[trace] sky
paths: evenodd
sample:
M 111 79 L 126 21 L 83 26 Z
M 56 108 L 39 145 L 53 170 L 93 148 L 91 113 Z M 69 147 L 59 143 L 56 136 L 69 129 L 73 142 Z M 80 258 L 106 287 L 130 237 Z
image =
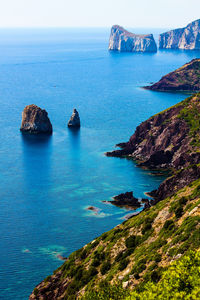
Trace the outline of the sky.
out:
M 149 28 L 172 28 L 185 26 L 192 21 L 200 18 L 200 0 L 0 0 L 0 27 L 109 27 L 116 24 L 126 27 Z

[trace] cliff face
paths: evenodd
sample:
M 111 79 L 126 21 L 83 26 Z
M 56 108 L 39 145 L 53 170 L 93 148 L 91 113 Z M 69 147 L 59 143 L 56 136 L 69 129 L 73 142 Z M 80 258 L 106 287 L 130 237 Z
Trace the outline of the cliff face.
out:
M 195 95 L 190 97 L 178 104 L 150 118 L 146 121 L 142 123 L 137 127 L 135 132 L 127 143 L 118 144 L 122 149 L 106 153 L 107 156 L 115 156 L 119 157 L 128 156 L 138 161 L 139 166 L 151 169 L 163 169 L 182 170 L 188 167 L 188 171 L 182 174 L 178 181 L 177 173 L 174 173 L 173 177 L 173 181 L 169 180 L 160 186 L 157 193 L 154 192 L 154 196 L 159 200 L 163 199 L 164 197 L 172 195 L 174 191 L 184 186 L 184 184 L 188 184 L 199 177 L 199 171 L 195 172 L 191 172 L 191 177 L 190 174 L 189 169 L 191 165 L 197 165 L 200 161 L 200 154 L 199 150 L 200 142 L 200 94 Z
M 143 88 L 148 89 L 158 91 L 199 91 L 200 89 L 200 59 L 193 59 L 192 61 L 186 64 L 174 71 L 162 77 L 161 80 L 154 84 Z
M 52 133 L 52 125 L 48 117 L 48 113 L 44 110 L 43 110 L 39 107 L 33 104 L 25 107 L 23 112 L 22 115 L 22 121 L 20 130 L 23 132 L 26 132 L 32 134 L 37 134 L 41 133 L 50 134 Z
M 197 20 L 189 24 L 184 28 L 177 29 L 166 32 L 162 34 L 160 34 L 159 39 L 159 48 L 162 49 L 180 49 L 191 50 L 200 49 L 200 20 Z
M 122 27 L 117 25 L 114 25 L 111 29 L 111 31 L 109 43 L 109 50 L 112 50 L 124 52 L 155 52 L 157 51 L 157 47 L 154 38 L 152 34 L 146 35 L 137 35 L 130 32 L 129 32 Z

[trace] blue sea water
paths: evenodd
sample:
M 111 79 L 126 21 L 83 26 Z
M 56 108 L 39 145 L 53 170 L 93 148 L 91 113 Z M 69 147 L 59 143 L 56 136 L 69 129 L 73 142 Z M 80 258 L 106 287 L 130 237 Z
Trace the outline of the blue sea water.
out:
M 162 51 L 155 54 L 112 53 L 107 51 L 109 33 L 109 29 L 21 29 L 15 30 L 1 29 L 0 35 L 0 196 L 0 299 L 7 300 L 15 299 L 20 300 L 27 299 L 33 287 L 63 263 L 57 257 L 58 253 L 65 256 L 121 222 L 128 211 L 101 202 L 121 192 L 133 190 L 136 197 L 143 197 L 144 193 L 158 187 L 163 177 L 155 176 L 139 168 L 131 160 L 104 157 L 104 152 L 113 149 L 116 143 L 127 141 L 139 123 L 154 114 L 186 98 L 185 94 L 151 92 L 140 88 L 158 80 L 162 76 L 194 58 L 200 57 L 200 53 L 193 51 Z M 23 108 L 32 103 L 46 109 L 52 122 L 54 131 L 52 137 L 34 136 L 23 136 L 19 130 Z M 74 107 L 79 111 L 82 125 L 80 131 L 72 132 L 67 127 L 67 122 Z M 102 209 L 98 215 L 85 209 L 91 205 Z

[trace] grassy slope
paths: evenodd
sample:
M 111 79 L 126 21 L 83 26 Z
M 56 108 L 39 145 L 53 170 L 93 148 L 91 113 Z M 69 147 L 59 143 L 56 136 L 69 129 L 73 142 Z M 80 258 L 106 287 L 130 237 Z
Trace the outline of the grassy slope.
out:
M 101 282 L 101 286 L 105 281 L 111 283 L 126 282 L 130 287 L 136 285 L 141 289 L 144 284 L 149 281 L 158 282 L 162 273 L 170 264 L 174 260 L 178 258 L 190 249 L 199 249 L 200 243 L 200 231 L 199 227 L 200 217 L 200 179 L 183 189 L 170 198 L 165 199 L 153 207 L 132 218 L 99 237 L 81 249 L 71 254 L 68 260 L 51 276 L 47 277 L 43 283 L 43 288 L 50 288 L 54 277 L 61 271 L 61 275 L 59 279 L 60 283 L 66 284 L 66 288 L 63 293 L 62 297 L 66 299 L 76 299 L 75 294 L 80 291 L 79 296 L 86 290 L 90 291 Z M 34 292 L 36 296 L 38 292 L 37 287 Z

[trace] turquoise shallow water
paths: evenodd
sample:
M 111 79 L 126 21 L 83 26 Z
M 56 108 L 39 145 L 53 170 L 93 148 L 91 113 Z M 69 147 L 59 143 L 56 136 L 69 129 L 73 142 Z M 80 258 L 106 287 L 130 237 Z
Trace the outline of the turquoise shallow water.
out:
M 105 29 L 67 29 L 49 29 L 47 30 L 0 30 L 0 156 L 0 299 L 27 299 L 34 286 L 61 264 L 56 255 L 61 254 L 66 256 L 96 237 L 121 222 L 127 211 L 102 203 L 101 200 L 108 200 L 114 195 L 127 191 L 134 190 L 135 196 L 142 197 L 145 192 L 156 188 L 163 179 L 139 168 L 131 161 L 123 159 L 105 157 L 103 153 L 112 149 L 116 143 L 126 141 L 141 121 L 185 98 L 184 94 L 157 93 L 141 89 L 141 86 L 154 82 L 167 72 L 171 71 L 192 59 L 200 56 L 200 52 L 164 51 L 152 54 L 109 53 L 107 49 L 109 30 Z M 46 109 L 53 124 L 54 133 L 50 138 L 22 136 L 19 131 L 23 106 L 33 103 Z M 75 106 L 79 110 L 82 126 L 79 132 L 69 131 L 66 124 Z M 92 204 L 102 210 L 97 216 L 85 209 Z

